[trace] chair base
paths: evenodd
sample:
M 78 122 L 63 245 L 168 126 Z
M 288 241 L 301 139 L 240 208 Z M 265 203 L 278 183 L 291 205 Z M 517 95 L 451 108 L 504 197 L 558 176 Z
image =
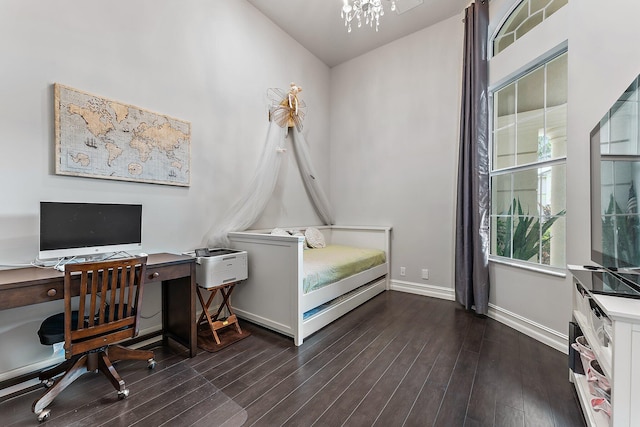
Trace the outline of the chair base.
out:
M 100 371 L 104 374 L 116 390 L 120 399 L 127 397 L 129 393 L 124 381 L 111 363 L 122 360 L 146 360 L 150 369 L 155 367 L 154 355 L 152 351 L 145 350 L 131 349 L 118 345 L 113 345 L 94 351 L 75 356 L 41 373 L 39 379 L 46 384 L 52 384 L 44 394 L 33 403 L 32 410 L 38 417 L 39 421 L 45 421 L 49 416 L 49 411 L 45 409 L 56 397 L 74 381 L 86 372 Z

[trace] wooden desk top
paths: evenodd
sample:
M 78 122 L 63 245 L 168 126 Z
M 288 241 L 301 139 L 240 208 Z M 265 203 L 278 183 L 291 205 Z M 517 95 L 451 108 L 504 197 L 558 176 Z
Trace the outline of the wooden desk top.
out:
M 0 309 L 5 309 L 42 302 L 52 299 L 58 299 L 62 297 L 62 287 L 64 279 L 64 273 L 51 268 L 27 267 L 0 271 Z M 188 264 L 195 263 L 195 257 L 166 253 L 148 254 L 147 267 L 148 277 L 146 282 L 160 281 L 170 278 L 180 277 L 188 275 L 190 266 Z M 173 270 L 167 275 L 167 269 Z M 185 269 L 179 268 L 184 264 Z M 46 295 L 50 290 L 52 294 Z

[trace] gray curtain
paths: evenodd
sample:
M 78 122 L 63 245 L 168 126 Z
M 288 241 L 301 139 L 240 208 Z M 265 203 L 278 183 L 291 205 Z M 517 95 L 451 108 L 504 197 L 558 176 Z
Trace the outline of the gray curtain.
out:
M 460 143 L 456 221 L 455 262 L 455 282 L 456 300 L 468 310 L 475 309 L 476 313 L 486 315 L 488 311 L 489 289 L 488 259 L 490 238 L 489 233 L 489 176 L 488 99 L 487 84 L 488 80 L 487 57 L 488 22 L 488 0 L 481 0 L 470 5 L 465 11 L 465 32 Z

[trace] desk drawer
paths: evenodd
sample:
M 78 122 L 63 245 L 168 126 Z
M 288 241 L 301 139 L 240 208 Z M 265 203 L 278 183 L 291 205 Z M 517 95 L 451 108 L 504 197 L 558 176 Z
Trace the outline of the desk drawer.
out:
M 64 295 L 64 280 L 61 275 L 60 277 L 49 280 L 48 283 L 31 284 L 27 286 L 17 286 L 9 288 L 1 288 L 0 310 L 63 299 Z M 147 272 L 146 283 L 160 283 L 162 281 L 191 276 L 191 268 L 196 265 L 193 262 L 167 265 L 163 265 L 156 267 L 152 265 L 147 267 Z M 72 282 L 72 295 L 78 295 L 79 281 Z
M 190 263 L 186 263 L 167 265 L 156 267 L 152 265 L 147 265 L 146 275 L 146 279 L 145 283 L 149 283 L 160 282 L 168 280 L 190 276 L 191 274 L 192 268 L 195 264 L 191 262 Z
M 62 278 L 61 280 L 45 284 L 41 284 L 34 286 L 15 287 L 11 289 L 3 290 L 0 302 L 0 310 L 57 300 L 62 299 L 64 295 L 64 284 Z

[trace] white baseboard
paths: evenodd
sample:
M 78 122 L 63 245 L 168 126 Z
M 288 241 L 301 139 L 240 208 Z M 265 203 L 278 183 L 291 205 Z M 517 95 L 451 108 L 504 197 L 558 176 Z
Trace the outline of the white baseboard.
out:
M 34 372 L 41 371 L 65 360 L 63 351 L 63 354 L 53 355 L 48 359 L 9 371 L 0 375 L 0 381 L 4 381 L 16 377 Z M 7 396 L 13 393 L 21 391 L 33 386 L 40 384 L 40 380 L 37 378 L 1 389 L 0 392 L 0 398 Z
M 537 340 L 538 341 L 566 354 L 568 353 L 568 336 L 524 317 L 497 306 L 493 304 L 489 304 L 488 318 L 489 317 Z M 454 289 L 450 288 L 396 280 L 391 280 L 390 285 L 391 290 L 410 293 L 453 301 L 455 300 L 455 293 Z
M 489 303 L 489 311 L 488 316 L 502 323 L 559 351 L 568 354 L 568 336 L 538 323 L 512 312 Z
M 390 289 L 393 290 L 410 293 L 443 299 L 452 301 L 455 300 L 454 289 L 443 287 L 419 283 L 395 280 L 390 280 Z

